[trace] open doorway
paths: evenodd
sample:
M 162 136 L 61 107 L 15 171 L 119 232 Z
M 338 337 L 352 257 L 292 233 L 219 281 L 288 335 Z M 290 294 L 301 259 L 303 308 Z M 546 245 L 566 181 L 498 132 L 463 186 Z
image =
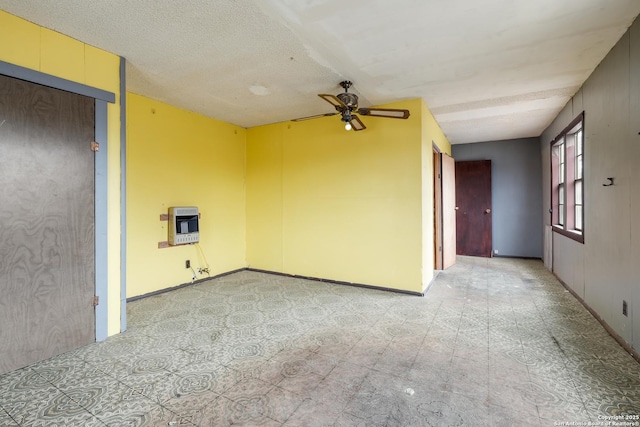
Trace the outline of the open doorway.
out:
M 434 268 L 437 270 L 443 270 L 456 263 L 456 225 L 455 202 L 455 162 L 453 158 L 446 154 L 441 153 L 437 146 L 433 143 L 433 155 L 434 175 L 433 179 L 434 191 Z
M 442 187 L 441 164 L 441 155 L 437 147 L 434 144 L 433 149 L 433 189 L 434 223 L 434 268 L 437 270 L 443 270 L 442 247 Z

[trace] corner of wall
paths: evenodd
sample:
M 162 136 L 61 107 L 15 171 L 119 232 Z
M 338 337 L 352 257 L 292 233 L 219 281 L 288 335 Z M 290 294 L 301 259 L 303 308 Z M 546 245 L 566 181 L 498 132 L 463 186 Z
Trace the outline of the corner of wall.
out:
M 440 152 L 451 155 L 451 145 L 423 99 L 417 100 L 421 124 L 421 154 L 422 164 L 421 169 L 422 203 L 422 227 L 421 231 L 422 237 L 422 280 L 423 292 L 429 285 L 434 277 L 435 264 L 434 241 L 435 237 L 434 222 L 434 193 L 433 189 L 434 179 L 433 151 L 435 145 Z
M 127 297 L 133 297 L 191 282 L 194 274 L 198 280 L 209 276 L 204 272 L 198 273 L 198 268 L 208 268 L 211 276 L 246 267 L 246 197 L 245 190 L 247 129 L 210 118 L 132 93 L 127 93 L 127 161 L 126 165 L 127 227 Z M 198 206 L 200 213 L 200 241 L 198 245 L 164 246 L 168 238 L 167 222 L 161 220 L 161 214 L 166 214 L 170 206 Z M 190 260 L 194 270 L 185 268 L 185 260 Z

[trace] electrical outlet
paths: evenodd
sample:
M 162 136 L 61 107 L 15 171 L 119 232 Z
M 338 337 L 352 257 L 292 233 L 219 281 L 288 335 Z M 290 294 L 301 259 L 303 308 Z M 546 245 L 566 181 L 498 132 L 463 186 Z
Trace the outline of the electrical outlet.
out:
M 499 254 L 499 250 L 498 249 L 494 249 L 494 255 L 498 255 Z
M 187 269 L 191 267 L 190 260 L 186 260 L 185 263 L 185 268 L 187 268 Z
M 628 316 L 627 303 L 624 299 L 623 301 L 622 308 L 622 313 L 624 316 Z

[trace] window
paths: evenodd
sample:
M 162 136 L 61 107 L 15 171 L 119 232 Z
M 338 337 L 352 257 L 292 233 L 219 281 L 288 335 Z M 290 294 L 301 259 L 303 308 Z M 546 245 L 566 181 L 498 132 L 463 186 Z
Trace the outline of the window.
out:
M 583 183 L 584 169 L 584 111 L 559 135 L 551 143 L 551 157 L 552 179 L 551 222 L 553 226 L 553 230 L 580 242 L 584 242 L 584 187 Z

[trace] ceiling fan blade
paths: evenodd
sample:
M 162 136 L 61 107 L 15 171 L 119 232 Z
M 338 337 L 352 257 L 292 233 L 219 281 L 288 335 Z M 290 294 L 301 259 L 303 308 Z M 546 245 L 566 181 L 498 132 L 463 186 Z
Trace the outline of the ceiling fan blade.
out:
M 331 104 L 339 111 L 343 111 L 343 109 L 348 109 L 347 105 L 343 103 L 340 99 L 333 95 L 329 94 L 318 94 L 319 98 L 320 97 Z
M 292 119 L 291 121 L 297 122 L 300 121 L 308 120 L 322 117 L 329 116 L 333 116 L 339 114 L 336 112 L 334 113 L 328 113 L 310 116 L 300 118 Z
M 367 116 L 381 117 L 403 119 L 407 119 L 410 115 L 409 110 L 403 109 L 396 109 L 374 108 L 360 108 L 357 112 L 362 115 Z
M 366 127 L 360 119 L 356 115 L 352 115 L 350 123 L 354 131 L 360 131 L 366 129 Z

